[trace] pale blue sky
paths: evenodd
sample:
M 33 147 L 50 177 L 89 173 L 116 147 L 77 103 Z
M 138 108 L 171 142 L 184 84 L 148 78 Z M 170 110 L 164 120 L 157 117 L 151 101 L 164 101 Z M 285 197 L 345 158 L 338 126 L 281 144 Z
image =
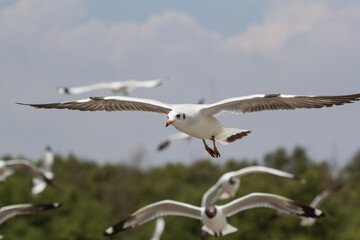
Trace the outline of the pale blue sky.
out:
M 144 164 L 149 165 L 175 161 L 190 162 L 196 158 L 208 157 L 200 140 L 194 139 L 189 142 L 175 144 L 163 153 L 156 153 L 157 144 L 177 130 L 165 127 L 166 116 L 147 113 L 121 112 L 114 113 L 100 112 L 92 113 L 62 110 L 38 110 L 13 104 L 17 102 L 42 103 L 73 100 L 95 96 L 113 95 L 108 91 L 93 92 L 76 96 L 61 96 L 54 90 L 61 85 L 79 86 L 104 81 L 135 79 L 144 80 L 167 76 L 172 79 L 166 84 L 155 89 L 134 91 L 131 96 L 155 99 L 171 103 L 195 103 L 202 97 L 209 103 L 232 97 L 262 93 L 273 93 L 327 95 L 347 94 L 360 92 L 360 3 L 356 1 L 287 1 L 283 0 L 263 1 L 158 1 L 86 1 L 68 0 L 60 1 L 28 0 L 6 1 L 0 0 L 0 60 L 1 84 L 0 154 L 25 155 L 35 160 L 41 157 L 46 144 L 50 144 L 56 152 L 63 154 L 73 152 L 77 155 L 103 162 L 118 162 L 132 158 L 140 149 L 144 154 Z M 262 158 L 264 154 L 281 146 L 291 150 L 296 145 L 305 146 L 315 159 L 336 158 L 339 165 L 349 160 L 360 147 L 359 137 L 360 102 L 345 106 L 328 109 L 266 112 L 240 115 L 224 114 L 219 117 L 227 126 L 253 130 L 252 134 L 241 140 L 226 146 L 218 145 L 224 158 Z

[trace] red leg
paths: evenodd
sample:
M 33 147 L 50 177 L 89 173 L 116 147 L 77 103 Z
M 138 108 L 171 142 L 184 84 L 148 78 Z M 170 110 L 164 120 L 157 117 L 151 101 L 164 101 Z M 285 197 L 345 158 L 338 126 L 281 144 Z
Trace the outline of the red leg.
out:
M 213 146 L 214 148 L 213 149 L 214 153 L 217 158 L 221 156 L 220 153 L 217 148 L 215 144 L 215 137 L 213 136 L 212 135 L 211 139 L 213 142 Z
M 202 139 L 205 147 L 205 149 L 210 155 L 211 156 L 214 158 L 215 158 L 215 154 L 214 150 L 209 147 L 208 146 L 205 141 L 206 140 Z

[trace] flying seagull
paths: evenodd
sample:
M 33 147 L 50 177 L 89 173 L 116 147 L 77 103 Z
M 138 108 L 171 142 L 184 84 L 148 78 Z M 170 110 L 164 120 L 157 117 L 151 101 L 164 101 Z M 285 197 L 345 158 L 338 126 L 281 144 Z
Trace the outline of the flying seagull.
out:
M 10 218 L 20 215 L 25 215 L 34 213 L 47 210 L 59 208 L 61 205 L 60 203 L 46 204 L 36 204 L 38 205 L 32 204 L 27 204 L 19 204 L 11 205 L 3 207 L 0 208 L 0 225 L 2 224 Z M 0 236 L 0 240 L 2 238 L 1 234 Z
M 227 223 L 227 217 L 230 217 L 242 211 L 254 208 L 264 207 L 268 208 L 272 208 L 285 213 L 300 216 L 316 218 L 324 216 L 322 211 L 303 205 L 292 200 L 278 195 L 263 193 L 251 193 L 224 205 L 213 205 L 205 207 L 197 207 L 193 205 L 171 200 L 164 200 L 145 206 L 134 213 L 124 220 L 107 229 L 103 235 L 110 236 L 119 232 L 145 223 L 157 217 L 170 215 L 177 216 L 182 216 L 201 220 L 203 224 L 202 230 L 212 235 L 219 236 L 223 236 L 237 231 L 237 228 L 234 227 Z
M 158 145 L 158 151 L 162 151 L 163 150 L 169 146 L 171 142 L 178 140 L 190 140 L 191 138 L 192 137 L 184 133 L 180 132 L 181 133 L 176 133 L 169 136 Z
M 244 175 L 255 173 L 266 173 L 285 178 L 297 180 L 304 182 L 304 180 L 300 179 L 296 176 L 292 174 L 272 168 L 261 166 L 252 166 L 244 168 L 239 170 L 235 171 L 228 172 L 223 174 L 214 185 L 209 188 L 209 190 L 204 193 L 201 206 L 205 207 L 207 206 L 214 205 L 218 199 L 226 199 L 235 196 L 238 190 L 240 185 L 240 181 L 239 177 L 246 176 Z M 315 208 L 317 206 L 310 206 Z
M 150 240 L 158 240 L 160 239 L 165 227 L 165 221 L 163 217 L 158 217 L 156 221 L 156 225 L 152 236 Z
M 330 196 L 341 189 L 342 188 L 342 184 L 339 184 L 325 190 L 314 198 L 312 202 L 310 204 L 311 207 L 316 208 L 318 207 Z M 312 226 L 316 221 L 316 220 L 312 218 L 302 217 L 300 222 L 300 226 Z
M 29 105 L 36 108 L 44 108 L 49 109 L 53 108 L 86 111 L 141 111 L 167 114 L 167 119 L 166 126 L 172 125 L 178 130 L 196 138 L 202 139 L 206 150 L 212 157 L 220 157 L 220 153 L 215 144 L 215 140 L 223 144 L 228 144 L 244 137 L 252 132 L 247 130 L 225 127 L 214 116 L 221 114 L 223 112 L 242 113 L 255 112 L 267 110 L 291 110 L 299 108 L 315 108 L 330 107 L 336 105 L 342 105 L 346 103 L 351 103 L 360 100 L 360 94 L 336 96 L 302 96 L 278 94 L 260 94 L 234 98 L 226 99 L 213 104 L 169 104 L 154 100 L 147 99 L 117 96 L 101 97 L 92 97 L 85 99 L 65 102 L 45 104 L 30 104 L 18 103 L 24 105 Z M 206 144 L 205 139 L 210 139 L 213 143 L 213 149 Z
M 5 180 L 15 172 L 13 171 L 21 171 L 29 173 L 33 178 L 37 178 L 46 183 L 46 184 L 53 185 L 53 179 L 48 176 L 46 176 L 44 172 L 36 167 L 33 163 L 27 160 L 19 159 L 15 159 L 17 160 L 11 160 L 3 161 L 5 160 L 0 160 L 0 182 Z
M 54 174 L 52 171 L 52 167 L 54 160 L 54 154 L 50 146 L 47 146 L 45 152 L 44 157 L 42 163 L 42 165 L 40 169 L 43 173 L 48 179 L 54 179 Z M 33 179 L 32 195 L 36 195 L 40 193 L 45 190 L 46 186 L 47 186 L 46 182 L 39 178 L 35 177 Z
M 136 89 L 137 88 L 151 88 L 159 86 L 163 84 L 167 79 L 154 79 L 156 80 L 140 81 L 134 80 L 122 81 L 108 82 L 104 82 L 86 86 L 78 87 L 58 87 L 57 90 L 60 94 L 78 94 L 90 91 L 101 89 L 110 89 L 115 93 L 122 93 L 126 95 L 128 95 L 130 91 L 132 91 Z

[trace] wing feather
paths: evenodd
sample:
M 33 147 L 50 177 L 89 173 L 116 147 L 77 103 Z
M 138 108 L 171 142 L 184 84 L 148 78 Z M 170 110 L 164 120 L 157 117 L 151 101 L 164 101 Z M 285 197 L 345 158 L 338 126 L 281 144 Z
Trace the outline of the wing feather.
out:
M 342 105 L 346 103 L 351 103 L 360 100 L 360 93 L 356 94 L 335 96 L 307 96 L 295 95 L 273 94 L 261 94 L 253 95 L 242 97 L 226 99 L 222 101 L 212 104 L 208 105 L 204 105 L 201 111 L 203 114 L 212 115 L 217 115 L 223 112 L 228 111 L 234 113 L 242 113 L 262 111 L 269 110 L 293 110 L 299 108 L 305 108 L 307 109 L 314 108 L 331 107 L 335 105 Z
M 140 209 L 131 215 L 131 216 L 124 220 L 107 229 L 104 235 L 112 235 L 116 233 L 142 224 L 154 219 L 158 217 L 171 215 L 176 216 L 182 216 L 197 219 L 201 219 L 201 209 L 192 205 L 170 200 L 162 200 L 164 201 L 157 202 L 146 206 Z
M 324 215 L 320 210 L 316 209 L 310 207 L 296 202 L 290 199 L 277 195 L 273 194 L 261 193 L 251 193 L 235 200 L 227 204 L 222 207 L 223 214 L 227 217 L 229 217 L 239 212 L 250 209 L 262 207 L 275 209 L 281 212 L 294 215 L 308 217 L 316 218 L 320 217 Z
M 23 105 L 28 105 L 36 108 L 53 109 L 64 109 L 86 111 L 140 111 L 161 113 L 166 114 L 171 111 L 171 106 L 167 104 L 157 101 L 148 99 L 114 96 L 109 97 L 90 97 L 90 98 L 73 101 L 45 104 L 29 104 L 17 103 Z

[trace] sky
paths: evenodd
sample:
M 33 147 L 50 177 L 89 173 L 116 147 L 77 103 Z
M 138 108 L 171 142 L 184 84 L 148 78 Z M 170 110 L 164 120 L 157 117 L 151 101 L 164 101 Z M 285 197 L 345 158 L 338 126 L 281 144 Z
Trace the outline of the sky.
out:
M 195 103 L 202 97 L 208 104 L 228 98 L 257 94 L 280 93 L 302 95 L 340 95 L 360 92 L 360 3 L 356 1 L 277 0 L 263 1 L 218 1 L 210 0 L 188 1 L 90 1 L 70 0 L 56 1 L 34 0 L 0 0 L 0 111 L 0 155 L 25 156 L 35 161 L 41 158 L 46 145 L 51 145 L 57 154 L 73 154 L 102 163 L 131 163 L 139 158 L 144 166 L 159 165 L 170 162 L 190 163 L 196 159 L 209 157 L 200 139 L 175 143 L 163 152 L 156 152 L 157 145 L 170 134 L 177 133 L 174 127 L 165 128 L 166 116 L 161 114 L 134 112 L 84 112 L 64 110 L 41 110 L 15 104 L 16 102 L 33 103 L 44 103 L 75 100 L 95 96 L 110 96 L 112 92 L 104 90 L 72 96 L 61 95 L 56 92 L 57 86 L 81 86 L 100 82 L 119 81 L 131 79 L 146 80 L 169 76 L 170 80 L 162 86 L 152 89 L 141 89 L 133 91 L 130 96 L 153 99 L 168 103 Z M 263 112 L 237 115 L 226 112 L 218 117 L 226 126 L 253 130 L 250 135 L 229 145 L 217 144 L 223 158 L 211 160 L 220 163 L 228 158 L 261 160 L 265 154 L 282 146 L 290 151 L 297 145 L 305 147 L 312 158 L 320 160 L 327 159 L 336 165 L 344 165 L 360 148 L 359 134 L 360 102 L 343 106 L 323 109 Z

